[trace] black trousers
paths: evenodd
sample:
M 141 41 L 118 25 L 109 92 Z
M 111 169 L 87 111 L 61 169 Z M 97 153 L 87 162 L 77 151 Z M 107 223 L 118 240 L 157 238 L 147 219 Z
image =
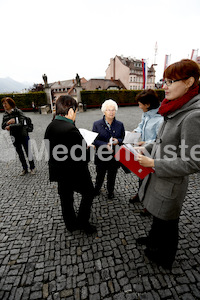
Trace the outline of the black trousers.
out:
M 78 224 L 83 225 L 88 223 L 90 216 L 91 209 L 92 203 L 94 196 L 94 187 L 90 175 L 89 170 L 83 172 L 82 177 L 77 175 L 77 177 L 64 180 L 58 182 L 58 192 L 60 196 L 62 212 L 63 218 L 66 226 L 69 230 Z M 74 209 L 74 195 L 73 197 L 75 191 L 81 194 L 82 197 L 78 213 L 77 216 Z
M 98 191 L 101 189 L 106 173 L 107 171 L 107 190 L 109 194 L 113 193 L 114 189 L 115 182 L 118 168 L 119 168 L 119 164 L 115 162 L 111 162 L 105 163 L 104 161 L 104 163 L 96 165 L 96 173 L 97 173 L 95 186 L 95 190 Z
M 18 140 L 14 140 L 16 141 L 12 144 L 15 146 L 16 152 L 17 152 L 21 163 L 24 170 L 27 171 L 28 169 L 27 163 L 26 160 L 24 153 L 25 150 L 25 153 L 28 159 L 28 146 L 29 136 L 28 136 Z M 29 165 L 31 170 L 35 168 L 34 160 L 32 159 L 33 160 L 29 160 Z M 24 151 L 23 151 L 23 149 L 24 147 Z
M 178 239 L 179 231 L 178 227 L 179 219 L 171 220 L 167 220 L 169 221 L 158 219 L 160 218 L 153 217 L 153 221 L 150 232 L 149 233 L 149 243 L 147 247 L 148 248 L 155 253 L 155 255 L 156 259 L 162 263 L 163 262 L 168 264 L 172 264 L 175 259 L 176 254 L 178 245 Z

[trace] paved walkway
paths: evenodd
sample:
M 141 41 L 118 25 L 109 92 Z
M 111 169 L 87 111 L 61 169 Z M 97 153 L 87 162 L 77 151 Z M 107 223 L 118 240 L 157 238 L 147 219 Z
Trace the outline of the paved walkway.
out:
M 37 174 L 21 177 L 17 174 L 22 170 L 18 159 L 8 160 L 16 153 L 7 149 L 7 140 L 5 134 L 0 130 L 0 181 L 1 185 L 0 194 L 0 299 L 17 299 L 41 299 L 56 300 L 60 299 L 77 300 L 87 299 L 92 300 L 124 300 L 143 299 L 147 300 L 168 299 L 187 300 L 200 299 L 200 227 L 199 223 L 200 215 L 200 174 L 190 175 L 190 183 L 188 192 L 180 218 L 180 240 L 176 259 L 171 272 L 163 269 L 150 262 L 144 256 L 144 246 L 137 247 L 135 239 L 146 234 L 150 228 L 152 217 L 141 217 L 137 210 L 142 208 L 141 204 L 129 205 L 129 198 L 137 192 L 138 181 L 135 175 L 131 174 L 126 175 L 120 168 L 117 176 L 115 193 L 117 198 L 111 200 L 107 200 L 105 186 L 103 187 L 101 195 L 94 199 L 92 210 L 91 221 L 97 225 L 98 231 L 97 235 L 87 237 L 83 232 L 77 231 L 72 234 L 66 230 L 61 214 L 60 202 L 57 193 L 57 184 L 48 182 L 48 167 L 44 157 L 36 163 L 37 167 Z M 31 138 L 35 139 L 39 150 L 47 126 L 51 119 L 51 115 L 43 115 L 31 113 L 27 113 L 33 120 L 35 127 L 34 132 L 30 134 Z M 132 130 L 140 120 L 141 112 L 138 107 L 119 108 L 117 118 L 124 122 L 126 130 Z M 92 128 L 93 121 L 102 117 L 100 109 L 94 109 L 77 115 L 77 127 Z M 89 162 L 93 181 L 95 179 L 95 170 L 93 162 Z M 75 207 L 80 204 L 80 195 L 75 193 Z M 7 157 L 7 162 L 2 161 L 2 155 Z M 3 117 L 0 113 L 0 123 Z

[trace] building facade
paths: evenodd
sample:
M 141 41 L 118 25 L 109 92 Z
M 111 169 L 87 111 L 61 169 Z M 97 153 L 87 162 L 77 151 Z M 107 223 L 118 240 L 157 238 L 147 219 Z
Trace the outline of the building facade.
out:
M 65 95 L 69 95 L 75 98 L 76 100 L 77 96 L 77 90 L 76 85 L 77 87 L 76 79 L 69 79 L 71 80 L 58 81 L 51 84 L 51 89 L 53 93 L 55 99 L 59 98 L 59 96 Z M 87 82 L 88 81 L 84 78 L 81 78 L 80 81 L 81 81 L 81 85 Z
M 82 84 L 83 91 L 84 90 L 117 90 L 126 89 L 125 87 L 120 80 L 102 79 L 91 79 L 86 82 Z
M 91 79 L 87 81 L 84 77 L 80 79 L 81 86 L 81 90 L 115 90 L 126 89 L 126 88 L 120 80 L 102 79 Z M 56 100 L 60 96 L 65 95 L 69 95 L 73 97 L 73 98 L 77 100 L 77 86 L 76 79 L 72 79 L 68 80 L 60 81 L 50 84 L 52 93 L 53 93 L 53 98 Z
M 116 56 L 115 57 L 110 59 L 110 63 L 107 69 L 106 70 L 106 79 L 119 80 L 121 81 L 126 88 L 126 89 L 135 90 L 139 90 L 143 89 L 143 76 L 142 61 L 140 60 L 134 59 L 130 57 Z M 153 66 L 153 64 L 147 71 L 147 76 L 146 89 L 155 89 L 155 70 Z

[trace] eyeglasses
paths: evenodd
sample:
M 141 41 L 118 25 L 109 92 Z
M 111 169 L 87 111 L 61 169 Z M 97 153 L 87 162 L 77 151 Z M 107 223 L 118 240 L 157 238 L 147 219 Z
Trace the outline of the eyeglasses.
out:
M 115 112 L 117 110 L 113 109 L 108 109 L 105 111 L 110 112 Z
M 185 78 L 181 79 L 173 80 L 169 79 L 163 80 L 163 85 L 166 84 L 167 86 L 171 86 L 174 82 L 180 81 L 188 79 L 189 78 Z

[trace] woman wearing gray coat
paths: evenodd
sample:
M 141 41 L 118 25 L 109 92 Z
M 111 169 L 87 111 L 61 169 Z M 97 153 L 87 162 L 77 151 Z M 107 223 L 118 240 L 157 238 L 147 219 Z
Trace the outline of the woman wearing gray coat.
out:
M 200 105 L 199 82 L 200 71 L 198 65 L 192 60 L 187 59 L 170 65 L 164 72 L 164 83 L 165 97 L 158 112 L 164 117 L 164 122 L 159 131 L 156 141 L 152 144 L 148 145 L 145 149 L 151 154 L 151 158 L 142 154 L 138 155 L 138 160 L 141 165 L 147 167 L 154 167 L 156 171 L 145 178 L 139 192 L 140 200 L 143 200 L 144 205 L 153 216 L 153 221 L 151 229 L 147 237 L 140 238 L 136 241 L 140 244 L 146 245 L 145 254 L 150 260 L 155 262 L 165 268 L 171 269 L 176 254 L 178 242 L 178 224 L 183 202 L 187 192 L 188 182 L 188 175 L 200 171 L 200 154 L 199 150 L 200 132 Z

